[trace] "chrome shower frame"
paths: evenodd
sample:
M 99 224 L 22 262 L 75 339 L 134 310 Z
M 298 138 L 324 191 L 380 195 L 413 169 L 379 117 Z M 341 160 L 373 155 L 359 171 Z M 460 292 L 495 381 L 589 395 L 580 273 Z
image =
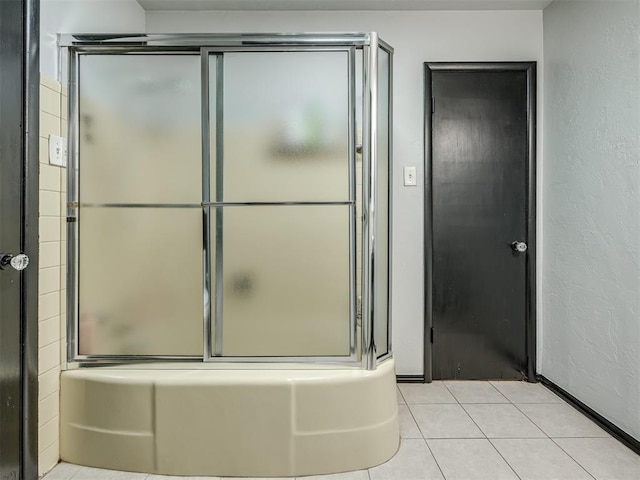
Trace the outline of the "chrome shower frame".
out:
M 245 34 L 107 35 L 59 34 L 60 60 L 67 63 L 69 95 L 68 113 L 67 224 L 67 361 L 73 364 L 104 364 L 155 361 L 200 361 L 216 363 L 328 364 L 375 369 L 378 362 L 392 356 L 391 343 L 391 289 L 392 149 L 392 93 L 393 49 L 374 33 L 338 33 L 334 34 Z M 78 252 L 78 226 L 81 203 L 79 196 L 79 59 L 81 55 L 130 53 L 199 55 L 201 59 L 202 149 L 202 202 L 198 204 L 104 204 L 99 206 L 115 208 L 149 207 L 202 208 L 203 232 L 203 355 L 190 356 L 134 355 L 80 355 L 78 349 Z M 350 337 L 349 354 L 344 356 L 260 357 L 230 357 L 222 355 L 222 297 L 220 284 L 212 285 L 211 218 L 215 217 L 216 226 L 221 222 L 223 208 L 244 205 L 349 205 L 349 261 Z M 222 85 L 223 53 L 242 51 L 345 51 L 348 57 L 349 161 L 349 201 L 342 202 L 223 202 L 217 188 L 215 200 L 210 198 L 210 169 L 215 168 L 220 179 L 223 160 L 222 137 Z M 378 53 L 380 48 L 389 53 L 389 130 L 388 279 L 387 346 L 385 355 L 377 356 L 374 330 L 374 277 L 376 257 L 377 143 Z M 356 49 L 362 49 L 363 55 L 362 162 L 363 166 L 362 195 L 362 288 L 360 353 L 357 348 L 356 222 Z M 215 112 L 210 111 L 209 61 L 216 56 L 217 95 Z M 211 134 L 209 123 L 212 112 L 216 118 L 215 140 L 217 147 L 215 166 L 210 163 Z M 221 248 L 215 248 L 215 278 L 222 278 Z M 216 227 L 216 246 L 221 245 L 220 229 Z M 215 341 L 211 336 L 215 325 Z

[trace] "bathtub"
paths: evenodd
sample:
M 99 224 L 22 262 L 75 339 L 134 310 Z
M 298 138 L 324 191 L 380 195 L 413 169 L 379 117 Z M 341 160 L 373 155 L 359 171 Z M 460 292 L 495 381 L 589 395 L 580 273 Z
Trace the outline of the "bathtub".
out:
M 372 371 L 340 367 L 284 368 L 275 369 L 271 366 L 221 368 L 217 365 L 185 363 L 83 368 L 64 371 L 61 375 L 61 459 L 67 462 L 110 469 L 172 475 L 250 476 L 298 476 L 333 473 L 368 468 L 385 462 L 396 453 L 399 443 L 398 412 L 393 359 L 388 359 Z

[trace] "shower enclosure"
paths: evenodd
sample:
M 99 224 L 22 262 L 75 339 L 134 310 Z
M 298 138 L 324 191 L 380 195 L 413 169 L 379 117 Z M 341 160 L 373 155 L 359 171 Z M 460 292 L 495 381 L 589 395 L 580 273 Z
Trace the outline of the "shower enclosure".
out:
M 325 362 L 363 365 L 368 370 L 390 354 L 389 249 L 391 154 L 391 73 L 393 50 L 374 34 L 297 35 L 118 36 L 64 35 L 60 43 L 68 48 L 70 103 L 68 191 L 69 306 L 68 360 L 76 362 L 167 360 L 203 360 L 207 362 Z
M 73 368 L 101 364 L 101 369 L 72 368 L 61 374 L 61 457 L 67 461 L 100 467 L 178 475 L 275 476 L 329 473 L 372 466 L 389 459 L 399 442 L 395 380 L 390 342 L 391 102 L 393 49 L 373 33 L 339 34 L 137 35 L 60 35 L 61 59 L 68 64 L 69 107 L 68 228 L 68 362 Z

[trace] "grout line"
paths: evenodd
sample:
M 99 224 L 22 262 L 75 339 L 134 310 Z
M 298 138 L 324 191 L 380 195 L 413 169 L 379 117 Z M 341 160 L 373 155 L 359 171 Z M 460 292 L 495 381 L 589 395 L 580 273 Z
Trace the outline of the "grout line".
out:
M 551 438 L 547 432 L 531 418 L 521 409 L 517 406 L 519 405 L 515 403 L 513 403 L 514 407 L 521 413 L 530 421 L 544 434 L 546 438 Z M 554 404 L 548 404 L 551 405 L 556 405 Z M 540 405 L 542 404 L 538 404 L 536 405 Z
M 407 401 L 397 383 L 396 384 L 396 389 L 398 393 L 399 393 L 402 398 L 404 402 L 404 404 L 408 406 L 408 405 Z
M 491 440 L 492 439 L 488 439 L 488 440 L 490 444 L 498 454 L 505 462 L 513 472 L 519 480 L 521 478 L 517 473 L 513 467 L 511 465 L 496 447 Z
M 442 384 L 449 393 L 456 401 L 458 405 L 461 405 L 459 400 L 457 398 L 449 388 L 443 380 L 442 382 Z
M 427 448 L 435 462 L 437 467 L 441 474 L 444 480 L 446 480 L 446 477 L 442 469 L 439 464 L 437 459 L 435 455 L 431 449 L 428 443 L 427 439 L 424 439 L 425 445 L 426 443 Z
M 550 440 L 578 465 L 591 477 L 595 480 L 595 476 L 593 475 L 579 462 L 568 452 L 560 445 L 556 442 L 554 438 L 549 437 Z M 585 438 L 583 437 L 574 437 L 577 438 Z
M 424 434 L 421 429 L 411 409 L 408 404 L 406 404 L 407 408 L 407 409 L 409 412 L 423 440 L 426 440 L 426 437 L 424 437 Z

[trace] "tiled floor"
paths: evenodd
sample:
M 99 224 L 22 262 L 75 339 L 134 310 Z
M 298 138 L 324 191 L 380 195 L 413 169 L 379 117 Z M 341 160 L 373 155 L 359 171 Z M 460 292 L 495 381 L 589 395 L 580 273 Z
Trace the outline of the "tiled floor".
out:
M 631 451 L 540 384 L 517 382 L 479 382 L 447 381 L 428 384 L 400 384 L 398 394 L 401 435 L 401 445 L 397 455 L 385 464 L 363 471 L 324 476 L 302 477 L 306 480 L 485 480 L 519 479 L 524 480 L 640 480 L 640 456 Z M 46 475 L 43 480 L 169 480 L 173 479 L 212 480 L 216 477 L 173 477 L 120 472 L 61 464 Z

